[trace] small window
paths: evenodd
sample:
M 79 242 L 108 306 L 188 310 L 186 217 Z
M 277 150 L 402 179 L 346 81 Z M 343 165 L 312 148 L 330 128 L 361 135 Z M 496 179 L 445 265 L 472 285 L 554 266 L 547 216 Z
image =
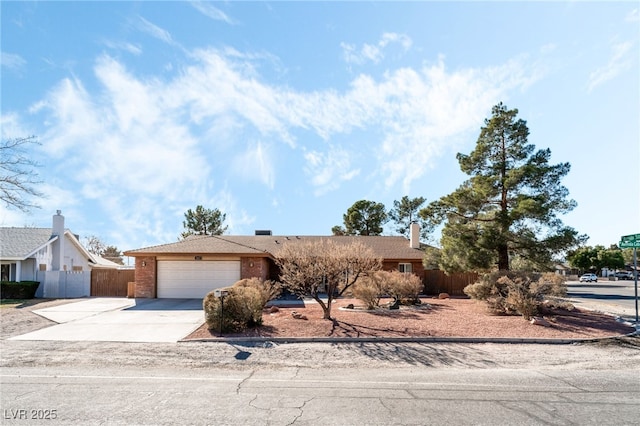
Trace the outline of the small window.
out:
M 47 265 L 45 264 L 39 264 L 39 271 L 46 271 Z
M 399 263 L 399 267 L 398 268 L 399 272 L 404 273 L 412 273 L 412 264 L 410 263 Z
M 82 266 L 73 266 L 72 268 L 73 272 L 82 272 L 83 268 Z

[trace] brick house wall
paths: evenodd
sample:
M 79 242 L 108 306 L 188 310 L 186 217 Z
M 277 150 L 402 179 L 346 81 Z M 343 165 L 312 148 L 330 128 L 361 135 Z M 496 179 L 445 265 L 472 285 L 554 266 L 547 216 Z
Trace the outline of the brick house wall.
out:
M 156 285 L 157 265 L 155 256 L 147 256 L 143 257 L 135 257 L 135 298 L 156 298 Z
M 245 279 L 255 277 L 265 280 L 270 279 L 270 269 L 268 259 L 263 257 L 257 258 L 251 257 L 249 258 L 241 258 L 241 279 Z

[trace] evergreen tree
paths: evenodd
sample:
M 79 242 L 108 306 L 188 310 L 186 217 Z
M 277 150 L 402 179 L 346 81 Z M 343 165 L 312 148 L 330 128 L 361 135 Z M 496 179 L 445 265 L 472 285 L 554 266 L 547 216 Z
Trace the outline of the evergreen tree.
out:
M 194 211 L 190 209 L 184 214 L 185 220 L 183 223 L 185 230 L 181 235 L 183 239 L 184 239 L 191 235 L 221 235 L 227 230 L 228 226 L 222 226 L 226 218 L 226 214 L 217 209 L 206 209 L 199 204 Z
M 426 200 L 424 197 L 417 197 L 412 199 L 407 196 L 403 196 L 400 201 L 394 199 L 394 207 L 389 211 L 388 216 L 396 225 L 394 231 L 399 234 L 409 238 L 410 234 L 410 225 L 414 222 L 419 222 L 421 226 L 421 233 L 424 237 L 428 236 L 428 227 L 425 221 L 421 219 L 418 213 L 420 209 Z
M 345 228 L 344 229 L 338 226 L 332 228 L 333 235 L 357 235 L 370 236 L 380 235 L 383 230 L 383 226 L 388 220 L 384 204 L 366 200 L 361 200 L 354 203 L 343 216 Z
M 557 216 L 572 210 L 576 203 L 568 198 L 568 190 L 559 182 L 570 170 L 569 163 L 549 165 L 551 153 L 549 149 L 536 150 L 534 145 L 528 143 L 529 130 L 524 120 L 516 118 L 518 109 L 509 110 L 501 103 L 493 107 L 491 119 L 485 119 L 485 126 L 481 128 L 475 149 L 468 155 L 458 153 L 457 158 L 462 171 L 470 176 L 458 189 L 436 201 L 420 211 L 420 215 L 432 225 L 444 223 L 441 242 L 442 250 L 441 267 L 446 271 L 477 270 L 488 270 L 497 266 L 499 270 L 510 270 L 510 256 L 517 256 L 543 269 L 550 267 L 554 256 L 578 245 L 586 239 L 573 229 L 565 226 Z

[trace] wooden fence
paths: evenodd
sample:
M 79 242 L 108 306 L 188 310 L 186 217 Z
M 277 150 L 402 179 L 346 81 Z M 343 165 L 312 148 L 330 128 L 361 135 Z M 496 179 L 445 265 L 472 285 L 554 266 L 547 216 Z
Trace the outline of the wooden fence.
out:
M 117 269 L 93 269 L 91 272 L 91 296 L 98 297 L 127 297 L 128 282 L 133 282 L 135 279 L 135 270 L 131 269 L 125 269 L 121 270 Z
M 473 272 L 461 273 L 455 273 L 448 275 L 440 270 L 425 270 L 425 292 L 428 294 L 432 294 L 447 293 L 452 296 L 465 296 L 463 289 L 468 285 L 476 282 L 478 278 L 478 274 Z

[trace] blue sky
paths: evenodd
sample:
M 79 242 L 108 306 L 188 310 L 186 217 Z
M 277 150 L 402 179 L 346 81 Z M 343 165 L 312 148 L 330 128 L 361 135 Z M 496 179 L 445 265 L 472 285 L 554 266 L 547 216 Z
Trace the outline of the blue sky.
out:
M 36 134 L 41 144 L 28 154 L 41 163 L 41 208 L 26 214 L 0 206 L 1 226 L 50 226 L 54 211 L 62 209 L 68 227 L 81 236 L 94 235 L 123 250 L 178 240 L 185 211 L 199 204 L 226 212 L 230 235 L 253 234 L 255 229 L 271 229 L 275 234 L 328 235 L 333 225 L 342 225 L 342 214 L 358 199 L 382 202 L 389 208 L 404 195 L 425 197 L 429 203 L 451 192 L 465 180 L 454 155 L 471 151 L 492 106 L 501 101 L 529 123 L 531 144 L 552 150 L 552 163 L 570 162 L 573 168 L 563 182 L 579 206 L 562 221 L 590 237 L 590 245 L 616 243 L 621 235 L 640 232 L 640 68 L 640 22 L 637 2 L 471 2 L 211 2 L 1 2 L 2 91 L 1 96 L 2 139 Z

